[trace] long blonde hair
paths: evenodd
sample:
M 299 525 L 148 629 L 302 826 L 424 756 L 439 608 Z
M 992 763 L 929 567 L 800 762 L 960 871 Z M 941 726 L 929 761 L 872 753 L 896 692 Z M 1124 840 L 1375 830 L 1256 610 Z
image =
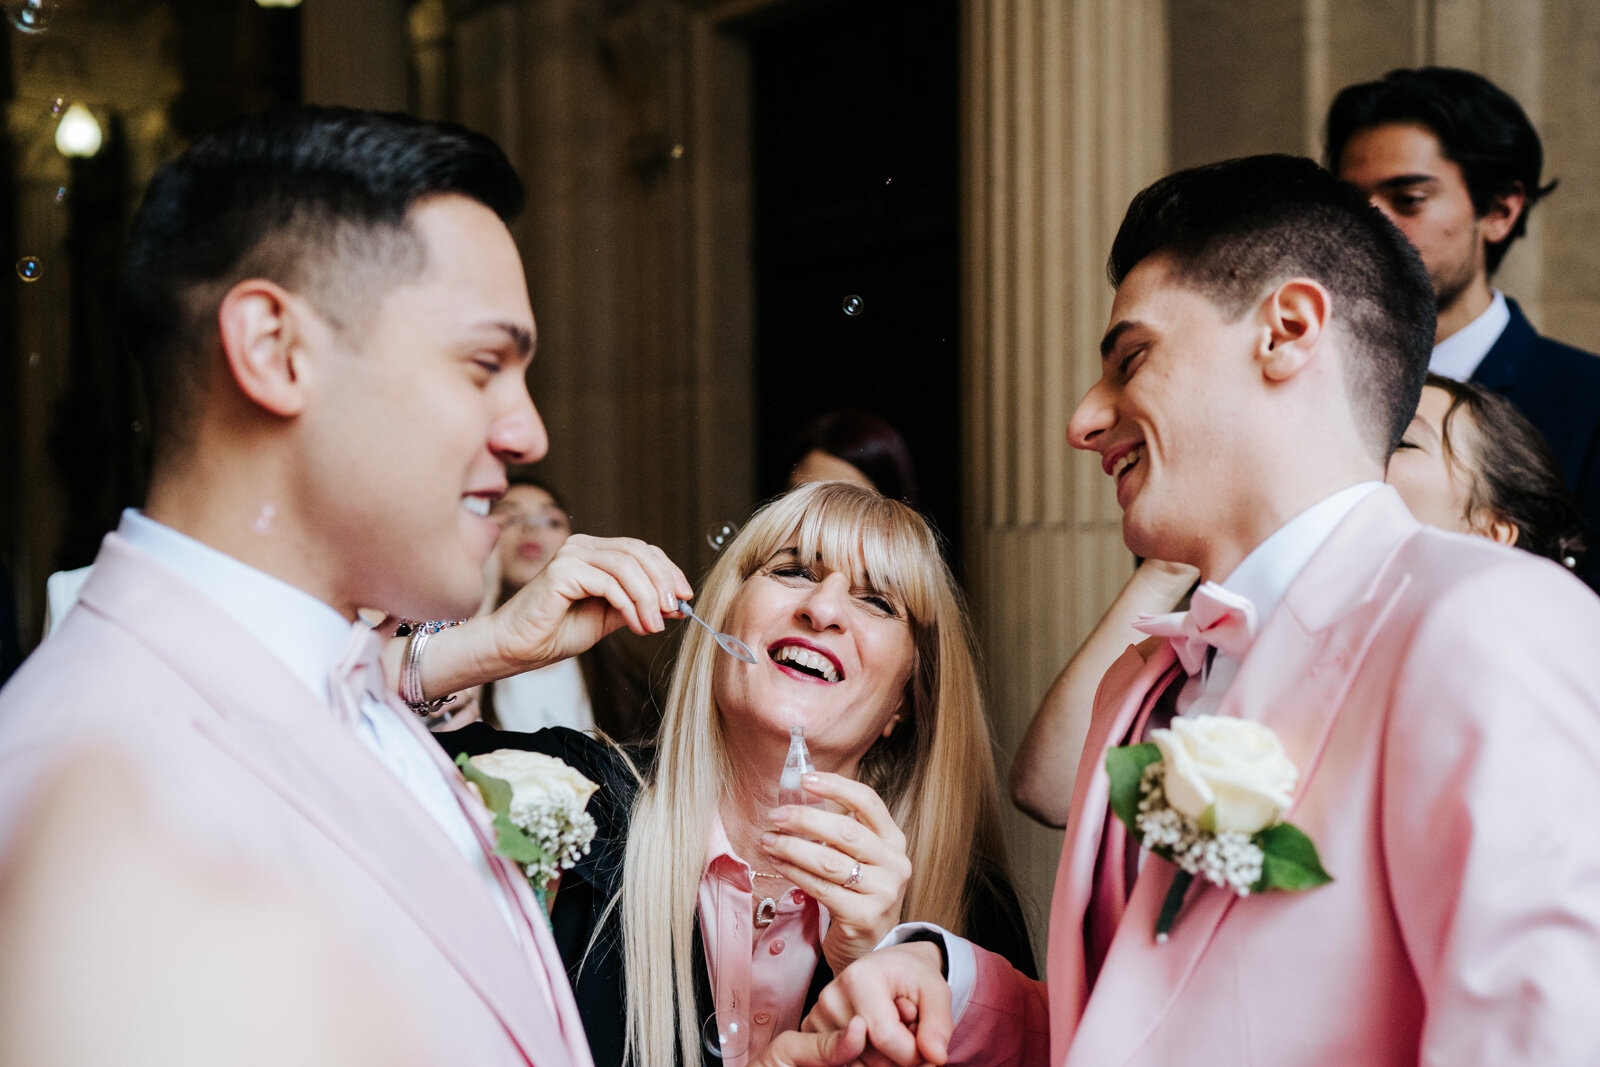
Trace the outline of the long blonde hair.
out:
M 777 551 L 795 541 L 801 559 L 819 558 L 829 570 L 866 571 L 875 586 L 894 591 L 907 608 L 914 636 L 915 657 L 903 726 L 875 744 L 861 761 L 858 777 L 877 790 L 904 833 L 913 870 L 901 914 L 965 933 L 975 870 L 985 876 L 1005 870 L 996 780 L 970 628 L 952 577 L 928 524 L 910 507 L 852 483 L 824 482 L 799 487 L 758 511 L 722 554 L 701 586 L 696 610 L 715 625 L 724 618 L 740 585 Z M 626 846 L 620 906 L 627 1005 L 625 1061 L 637 1067 L 672 1067 L 676 1047 L 685 1066 L 699 1062 L 701 1038 L 693 972 L 697 895 L 708 836 L 726 784 L 734 779 L 713 687 L 717 647 L 706 632 L 697 626 L 687 632 L 673 672 L 654 770 L 635 800 Z

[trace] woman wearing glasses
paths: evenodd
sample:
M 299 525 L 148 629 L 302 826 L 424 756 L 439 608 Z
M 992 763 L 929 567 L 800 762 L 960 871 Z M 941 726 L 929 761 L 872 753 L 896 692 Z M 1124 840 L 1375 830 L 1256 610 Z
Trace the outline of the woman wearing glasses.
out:
M 635 740 L 659 717 L 649 683 L 648 666 L 622 644 L 627 635 L 613 634 L 579 656 L 486 685 L 480 700 L 483 719 L 498 730 L 528 732 L 551 726 L 563 726 L 582 731 L 598 729 L 617 740 Z M 486 608 L 498 607 L 539 574 L 573 531 L 570 516 L 558 495 L 550 487 L 524 473 L 511 470 L 509 490 L 494 504 L 490 515 L 503 527 L 493 559 L 489 583 L 494 594 Z

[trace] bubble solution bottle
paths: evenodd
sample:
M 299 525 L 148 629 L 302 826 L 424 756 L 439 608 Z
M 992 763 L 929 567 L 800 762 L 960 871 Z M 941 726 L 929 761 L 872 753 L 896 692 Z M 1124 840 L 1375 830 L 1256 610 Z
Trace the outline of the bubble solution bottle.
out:
M 822 799 L 809 794 L 802 786 L 802 776 L 815 770 L 804 740 L 802 726 L 796 725 L 790 728 L 790 744 L 780 778 L 778 801 L 780 805 L 822 806 Z

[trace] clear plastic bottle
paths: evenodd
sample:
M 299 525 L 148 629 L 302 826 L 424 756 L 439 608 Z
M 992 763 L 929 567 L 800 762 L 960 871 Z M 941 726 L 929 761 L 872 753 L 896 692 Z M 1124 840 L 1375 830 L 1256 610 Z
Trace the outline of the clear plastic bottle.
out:
M 778 801 L 779 805 L 796 805 L 821 806 L 823 800 L 810 794 L 803 788 L 801 780 L 803 775 L 815 771 L 804 739 L 802 726 L 797 725 L 790 728 L 790 744 L 780 778 Z

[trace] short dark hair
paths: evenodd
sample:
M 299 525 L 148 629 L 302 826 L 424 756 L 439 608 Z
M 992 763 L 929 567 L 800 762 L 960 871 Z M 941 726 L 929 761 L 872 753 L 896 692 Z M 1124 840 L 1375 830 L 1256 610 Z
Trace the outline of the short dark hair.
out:
M 883 419 L 863 411 L 843 410 L 823 414 L 805 425 L 790 447 L 788 469 L 793 470 L 811 451 L 820 451 L 849 463 L 864 474 L 881 495 L 913 504 L 917 503 L 917 482 L 909 448 L 901 434 Z
M 1465 474 L 1469 482 L 1468 521 L 1483 513 L 1515 525 L 1518 531 L 1516 546 L 1575 568 L 1585 550 L 1582 519 L 1555 457 L 1544 437 L 1510 400 L 1475 383 L 1429 374 L 1425 384 L 1446 391 L 1452 399 L 1440 425 L 1444 451 L 1449 462 Z M 1469 418 L 1473 432 L 1465 437 L 1452 425 L 1461 411 Z
M 553 504 L 564 512 L 570 512 L 560 493 L 541 477 L 534 473 L 536 468 L 534 464 L 516 464 L 507 466 L 506 471 L 508 489 L 520 486 L 531 487 L 544 492 L 550 497 Z
M 1460 166 L 1478 217 L 1486 215 L 1498 198 L 1521 190 L 1527 198 L 1521 215 L 1506 238 L 1486 246 L 1487 273 L 1493 275 L 1514 240 L 1526 233 L 1528 217 L 1534 205 L 1557 186 L 1555 181 L 1541 187 L 1542 145 L 1536 130 L 1517 101 L 1483 76 L 1471 71 L 1442 67 L 1391 70 L 1380 80 L 1347 86 L 1335 97 L 1328 114 L 1325 135 L 1327 166 L 1337 173 L 1341 155 L 1350 138 L 1360 131 L 1391 123 L 1414 123 L 1429 129 L 1439 141 L 1443 155 Z
M 1208 296 L 1231 319 L 1243 314 L 1273 285 L 1294 277 L 1307 277 L 1325 286 L 1334 299 L 1334 321 L 1343 325 L 1351 344 L 1346 370 L 1349 399 L 1381 460 L 1394 450 L 1415 412 L 1435 333 L 1435 296 L 1418 253 L 1378 209 L 1311 160 L 1283 155 L 1264 155 L 1224 161 L 1180 171 L 1155 182 L 1135 196 L 1114 240 L 1107 275 L 1117 287 L 1142 260 L 1162 252 L 1172 258 L 1178 280 Z
M 216 312 L 228 288 L 247 277 L 265 277 L 303 295 L 339 329 L 347 329 L 369 310 L 372 298 L 424 269 L 424 248 L 408 224 L 408 212 L 421 198 L 456 193 L 480 202 L 508 223 L 523 207 L 523 186 L 502 151 L 488 138 L 458 126 L 391 114 L 336 108 L 301 107 L 249 116 L 204 137 L 156 172 L 133 222 L 121 280 L 124 336 L 144 378 L 157 458 L 185 444 L 217 337 Z

